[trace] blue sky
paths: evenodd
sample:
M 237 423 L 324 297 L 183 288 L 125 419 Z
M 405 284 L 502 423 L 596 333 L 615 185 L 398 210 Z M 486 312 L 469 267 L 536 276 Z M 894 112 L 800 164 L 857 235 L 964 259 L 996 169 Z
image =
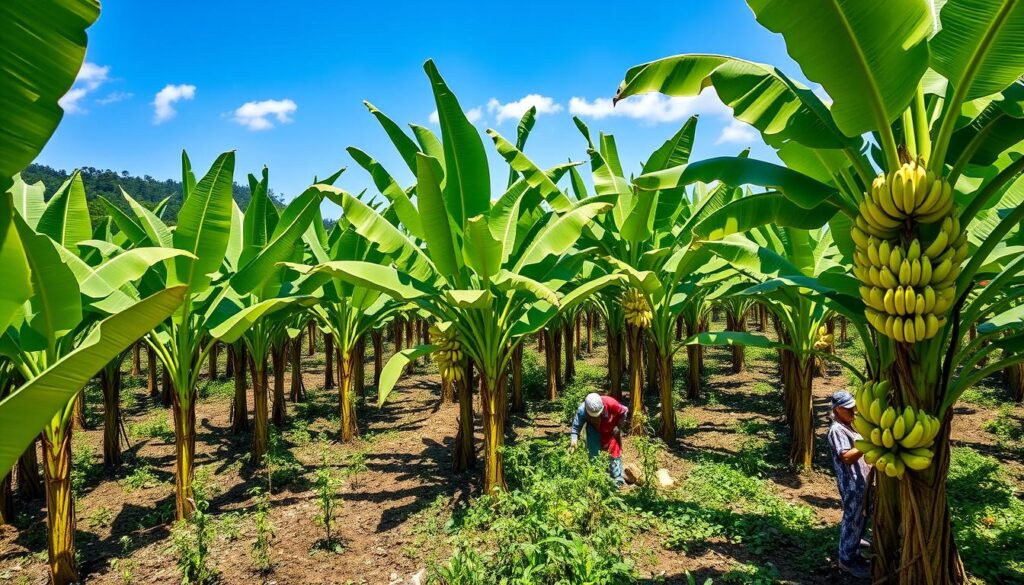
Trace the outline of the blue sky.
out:
M 801 79 L 780 38 L 760 28 L 744 2 L 645 1 L 640 5 L 566 2 L 286 2 L 217 0 L 166 2 L 107 0 L 98 22 L 90 29 L 86 66 L 64 103 L 68 113 L 38 161 L 56 167 L 94 166 L 161 178 L 180 178 L 180 150 L 187 149 L 198 172 L 203 172 L 220 151 L 237 150 L 236 182 L 268 165 L 272 188 L 290 199 L 313 179 L 348 166 L 339 186 L 355 191 L 370 185 L 369 176 L 349 158 L 344 148 L 353 144 L 380 160 L 405 186 L 412 182 L 411 175 L 361 100 L 368 100 L 400 123 L 430 124 L 434 106 L 422 63 L 432 57 L 466 111 L 473 111 L 480 129 L 494 128 L 506 137 L 514 137 L 518 114 L 533 102 L 542 110 L 525 152 L 543 167 L 586 158 L 585 143 L 570 119 L 578 113 L 593 129 L 615 134 L 627 172 L 638 170 L 640 162 L 694 113 L 701 113 L 695 157 L 705 158 L 753 146 L 755 157 L 773 156 L 751 129 L 734 122 L 712 93 L 694 99 L 634 98 L 610 110 L 607 103 L 628 67 L 672 54 L 692 52 L 721 53 L 774 64 Z M 496 187 L 503 185 L 508 170 L 494 154 L 491 174 Z M 325 203 L 325 216 L 337 216 L 338 209 Z

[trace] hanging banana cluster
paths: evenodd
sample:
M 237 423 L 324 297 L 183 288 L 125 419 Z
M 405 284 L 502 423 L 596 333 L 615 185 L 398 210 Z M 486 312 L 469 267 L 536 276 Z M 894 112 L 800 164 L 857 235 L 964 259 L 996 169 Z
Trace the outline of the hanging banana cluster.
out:
M 817 351 L 825 351 L 832 347 L 834 340 L 834 335 L 827 332 L 827 328 L 824 326 L 820 326 L 818 332 L 818 340 L 814 342 L 813 348 Z
M 887 403 L 887 395 L 890 385 L 888 381 L 876 382 L 868 381 L 855 392 L 857 411 L 852 425 L 864 438 L 856 441 L 855 447 L 864 453 L 865 462 L 891 477 L 902 478 L 907 468 L 914 470 L 923 470 L 930 466 L 933 455 L 931 447 L 941 425 L 938 419 L 908 405 L 901 413 Z
M 628 290 L 623 294 L 622 301 L 625 322 L 640 329 L 644 329 L 649 327 L 651 323 L 653 314 L 645 296 L 638 290 L 634 288 Z
M 463 378 L 463 354 L 461 342 L 457 338 L 456 329 L 450 322 L 441 324 L 432 324 L 429 329 L 429 335 L 432 344 L 439 346 L 439 349 L 433 352 L 432 357 L 438 368 L 443 379 L 456 382 Z
M 934 337 L 946 321 L 946 314 L 955 301 L 955 283 L 960 271 L 960 265 L 968 253 L 967 238 L 953 209 L 952 193 L 949 184 L 915 163 L 907 163 L 897 171 L 876 178 L 870 192 L 861 203 L 860 212 L 850 233 L 856 245 L 854 274 L 861 281 L 860 294 L 866 306 L 866 318 L 878 331 L 901 343 L 914 343 Z M 939 222 L 943 221 L 936 236 L 926 243 L 919 237 L 910 237 L 905 229 Z

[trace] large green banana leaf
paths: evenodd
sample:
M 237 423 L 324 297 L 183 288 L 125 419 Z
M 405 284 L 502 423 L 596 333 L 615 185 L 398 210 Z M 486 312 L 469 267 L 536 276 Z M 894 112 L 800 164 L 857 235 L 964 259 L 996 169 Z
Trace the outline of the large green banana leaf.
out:
M 405 191 L 385 168 L 377 161 L 361 150 L 350 146 L 346 150 L 354 160 L 370 174 L 373 181 L 379 192 L 391 202 L 400 220 L 409 233 L 420 239 L 425 239 L 420 217 Z M 418 166 L 414 172 L 418 173 Z
M 75 171 L 72 175 L 56 192 L 47 205 L 35 229 L 40 233 L 48 236 L 61 245 L 78 255 L 78 243 L 92 238 L 92 228 L 83 180 L 79 171 Z
M 180 305 L 187 289 L 181 285 L 156 293 L 125 310 L 101 321 L 76 349 L 67 354 L 34 379 L 18 388 L 0 402 L 0 428 L 5 429 L 0 435 L 0 475 L 6 474 L 31 442 L 58 411 L 66 405 L 94 375 L 115 357 L 164 320 Z
M 1019 79 L 1024 72 L 1024 13 L 1024 4 L 1016 0 L 948 0 L 940 11 L 941 30 L 930 41 L 932 68 L 948 79 L 954 88 L 964 93 L 967 100 L 987 96 L 1001 91 Z
M 217 272 L 224 260 L 230 234 L 233 176 L 235 157 L 233 150 L 220 155 L 207 173 L 191 191 L 188 200 L 184 202 L 178 216 L 178 224 L 172 235 L 174 246 L 195 256 L 196 260 L 181 256 L 176 260 L 175 282 L 189 285 L 191 292 L 203 291 L 210 284 L 210 274 Z
M 86 31 L 98 17 L 100 8 L 96 0 L 6 0 L 0 4 L 0 22 L 4 31 L 0 49 L 0 193 L 5 193 L 12 184 L 11 177 L 32 162 L 52 135 L 64 114 L 57 102 L 71 87 L 84 59 L 86 47 Z
M 932 14 L 927 0 L 895 0 L 877 1 L 849 0 L 747 0 L 759 23 L 784 37 L 789 54 L 800 66 L 807 78 L 822 85 L 833 101 L 831 111 L 836 124 L 846 136 L 855 137 L 887 126 L 899 116 L 910 103 L 928 66 L 929 54 L 927 39 L 932 31 Z
M 14 224 L 15 210 L 10 193 L 0 193 L 0 265 L 3 269 L 4 284 L 0 289 L 0 331 L 5 331 L 22 307 L 24 302 L 29 299 L 32 293 L 32 282 L 30 276 L 30 270 L 23 245 L 17 229 Z
M 422 222 L 421 226 L 429 253 L 440 275 L 448 279 L 457 281 L 457 275 L 462 265 L 460 256 L 455 253 L 455 242 L 452 231 L 452 226 L 446 209 L 442 191 L 443 171 L 438 160 L 421 153 L 416 153 L 416 162 L 418 217 Z

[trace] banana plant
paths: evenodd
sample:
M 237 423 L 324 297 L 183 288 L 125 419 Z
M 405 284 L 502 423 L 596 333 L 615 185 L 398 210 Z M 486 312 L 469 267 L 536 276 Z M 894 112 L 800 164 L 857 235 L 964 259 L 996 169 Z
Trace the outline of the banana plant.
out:
M 279 216 L 269 196 L 269 171 L 264 167 L 261 178 L 249 175 L 252 198 L 239 224 L 238 244 L 226 253 L 226 262 L 239 268 L 230 274 L 214 308 L 219 314 L 220 321 L 209 328 L 210 338 L 231 344 L 241 341 L 253 360 L 253 394 L 254 398 L 253 437 L 250 461 L 253 465 L 261 465 L 269 444 L 269 391 L 267 365 L 272 356 L 275 365 L 274 424 L 283 424 L 285 404 L 283 388 L 283 372 L 284 358 L 282 348 L 288 337 L 287 331 L 296 314 L 315 304 L 316 299 L 303 289 L 294 272 L 285 267 L 285 263 L 301 260 L 303 255 L 302 238 L 318 215 L 322 197 L 316 189 L 308 189 L 291 201 Z
M 800 469 L 810 469 L 815 446 L 812 395 L 814 357 L 840 361 L 858 378 L 863 368 L 848 364 L 836 355 L 819 352 L 814 345 L 819 339 L 819 330 L 834 311 L 844 315 L 857 315 L 863 312 L 863 303 L 858 299 L 857 284 L 847 273 L 837 258 L 830 231 L 813 231 L 767 226 L 752 231 L 743 236 L 733 236 L 720 241 L 705 243 L 705 248 L 728 262 L 729 270 L 742 280 L 722 289 L 722 300 L 733 298 L 763 301 L 773 315 L 779 340 L 777 344 L 760 335 L 747 335 L 749 345 L 780 348 L 784 405 L 791 436 L 789 459 L 792 465 Z M 866 335 L 867 329 L 859 325 L 859 331 Z
M 901 583 L 963 583 L 966 577 L 954 540 L 945 488 L 949 462 L 949 435 L 954 403 L 973 377 L 954 376 L 963 332 L 975 323 L 991 295 L 976 291 L 980 283 L 1002 277 L 1012 281 L 1024 267 L 1013 262 L 1016 252 L 1006 245 L 1024 219 L 1024 205 L 1006 198 L 1016 187 L 1024 166 L 1021 104 L 1024 58 L 1016 46 L 1024 28 L 1024 6 L 1012 0 L 927 2 L 916 0 L 870 3 L 839 1 L 825 7 L 810 1 L 748 0 L 755 17 L 764 27 L 783 36 L 789 53 L 810 81 L 820 84 L 830 103 L 773 67 L 718 55 L 680 55 L 630 68 L 615 98 L 653 91 L 688 97 L 711 85 L 737 118 L 752 124 L 778 153 L 785 166 L 752 160 L 718 159 L 637 177 L 637 183 L 653 189 L 712 179 L 770 187 L 807 213 L 831 212 L 831 229 L 849 272 L 856 271 L 865 308 L 857 320 L 872 329 L 877 360 L 871 369 L 875 381 L 885 381 L 883 403 L 920 420 L 940 420 L 924 466 L 916 454 L 901 455 L 900 446 L 886 448 L 874 464 L 884 473 L 873 541 L 873 577 Z M 1005 306 L 989 317 L 1006 347 L 1012 347 L 1021 326 L 1019 316 Z M 1011 350 L 1001 362 L 1002 367 L 1024 358 Z M 884 250 L 890 265 L 883 264 L 878 250 Z
M 333 261 L 314 269 L 360 286 L 378 290 L 399 301 L 412 304 L 435 319 L 436 343 L 409 348 L 392 357 L 382 372 L 378 402 L 385 402 L 405 365 L 420 356 L 435 352 L 442 367 L 459 367 L 470 358 L 481 375 L 479 390 L 484 419 L 485 455 L 484 486 L 488 491 L 505 486 L 502 452 L 508 397 L 505 381 L 513 350 L 523 337 L 541 330 L 560 311 L 574 306 L 595 291 L 618 280 L 617 275 L 594 281 L 560 296 L 557 290 L 574 276 L 583 260 L 569 253 L 586 223 L 610 208 L 609 203 L 584 201 L 571 204 L 546 175 L 519 171 L 523 175 L 494 202 L 490 197 L 489 169 L 483 142 L 432 62 L 424 65 L 432 85 L 442 131 L 441 139 L 422 150 L 409 138 L 394 140 L 416 162 L 416 207 L 394 204 L 396 217 L 411 235 L 421 228 L 425 248 L 354 196 L 333 187 L 320 186 L 327 196 L 340 205 L 354 230 L 392 260 L 391 266 L 359 261 Z M 544 211 L 541 201 L 555 200 L 563 212 Z M 501 151 L 505 140 L 493 133 Z
M 73 583 L 78 581 L 74 558 L 74 504 L 71 491 L 71 457 L 72 417 L 76 398 L 86 383 L 101 369 L 125 351 L 151 328 L 169 316 L 180 304 L 185 293 L 185 286 L 170 287 L 141 300 L 131 284 L 151 267 L 184 254 L 153 248 L 130 251 L 95 270 L 58 242 L 32 229 L 18 214 L 12 220 L 24 254 L 21 263 L 28 266 L 32 292 L 21 312 L 6 326 L 0 341 L 0 351 L 25 383 L 0 402 L 0 419 L 5 429 L 0 462 L 4 475 L 41 430 L 48 520 L 48 547 L 51 578 L 55 583 Z M 3 199 L 10 206 L 9 195 Z
M 657 367 L 649 376 L 658 380 L 661 408 L 660 436 L 668 442 L 676 435 L 675 412 L 672 403 L 672 358 L 679 348 L 672 330 L 681 313 L 692 314 L 690 336 L 697 333 L 696 322 L 702 306 L 701 300 L 706 291 L 697 285 L 721 267 L 709 262 L 712 256 L 696 244 L 697 238 L 716 239 L 766 223 L 822 225 L 816 218 L 793 217 L 785 212 L 776 195 L 766 194 L 744 197 L 743 191 L 723 183 L 713 188 L 704 185 L 648 190 L 626 180 L 613 136 L 601 133 L 595 142 L 584 122 L 574 119 L 587 142 L 596 197 L 616 202 L 613 209 L 584 230 L 583 246 L 597 249 L 607 271 L 626 274 L 629 285 L 617 301 L 622 311 L 606 311 L 612 357 L 617 357 L 617 331 L 625 330 L 630 400 L 633 413 L 644 411 L 641 382 L 641 348 L 646 337 L 653 341 Z M 689 162 L 698 119 L 693 116 L 644 163 L 641 176 L 655 175 Z M 687 347 L 691 372 L 699 372 L 699 346 L 690 343 Z M 570 169 L 571 184 L 577 197 L 582 197 L 586 189 L 574 169 Z M 641 432 L 641 417 L 635 417 L 631 431 Z M 617 388 L 617 368 L 611 370 L 613 393 Z M 751 208 L 765 210 L 759 214 L 749 212 Z M 692 385 L 691 398 L 696 397 L 696 385 Z M 617 302 L 606 298 L 606 307 Z
M 325 249 L 319 241 L 310 242 L 314 266 L 302 265 L 290 265 L 295 271 L 310 275 L 310 281 L 319 284 L 319 302 L 312 312 L 332 336 L 337 352 L 340 357 L 338 383 L 341 427 L 338 434 L 342 442 L 349 442 L 358 435 L 357 413 L 355 409 L 354 375 L 357 371 L 356 362 L 364 357 L 356 351 L 359 341 L 381 323 L 392 318 L 403 306 L 376 288 L 361 286 L 333 276 L 333 263 L 350 262 L 361 262 L 386 265 L 387 257 L 358 234 L 346 216 L 342 216 L 331 233 Z

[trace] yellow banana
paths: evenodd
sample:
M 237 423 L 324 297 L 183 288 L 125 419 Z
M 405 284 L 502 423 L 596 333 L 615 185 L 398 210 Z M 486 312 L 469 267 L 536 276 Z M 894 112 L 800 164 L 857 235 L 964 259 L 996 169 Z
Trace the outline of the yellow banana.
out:
M 911 271 L 909 284 L 916 286 L 920 284 L 922 273 L 922 265 L 919 258 L 913 260 L 910 265 Z
M 904 315 L 906 311 L 905 303 L 904 290 L 902 286 L 889 290 L 893 290 L 893 305 L 896 312 L 892 314 Z
M 883 298 L 883 306 L 885 310 L 888 314 L 892 315 L 896 314 L 895 301 L 894 302 L 895 293 L 896 289 L 890 289 L 886 289 Z
M 908 451 L 900 451 L 899 454 L 900 458 L 907 467 L 913 470 L 923 470 L 929 467 L 932 459 L 929 457 L 924 457 L 916 455 Z
M 925 427 L 921 420 L 917 420 L 912 429 L 909 430 L 904 438 L 899 442 L 902 446 L 908 449 L 912 449 L 920 446 L 925 432 Z
M 883 442 L 883 433 L 882 429 L 878 427 L 874 427 L 870 432 L 870 441 L 877 446 L 881 447 L 885 446 Z
M 922 256 L 921 261 L 921 276 L 919 281 L 919 285 L 922 286 L 930 284 L 932 280 L 932 264 L 930 258 L 927 256 Z
M 925 321 L 921 314 L 914 315 L 913 323 L 915 334 L 915 338 L 919 341 L 929 338 L 925 335 L 927 334 L 927 329 Z
M 902 439 L 906 432 L 905 420 L 902 415 L 897 415 L 893 424 L 892 429 L 892 437 L 896 440 Z
M 868 244 L 868 235 L 858 227 L 855 226 L 851 228 L 851 236 L 857 246 L 861 248 L 866 248 Z
M 895 444 L 895 440 L 893 435 L 892 430 L 887 428 L 882 433 L 882 443 L 887 449 L 891 449 Z
M 892 333 L 891 337 L 895 339 L 896 341 L 901 343 L 905 341 L 904 332 L 904 328 L 903 319 L 900 317 L 894 317 L 892 328 Z
M 911 265 L 909 259 L 904 259 L 901 264 L 898 272 L 899 278 L 899 284 L 905 286 L 910 284 L 911 274 Z
M 931 313 L 926 315 L 925 320 L 926 333 L 925 338 L 929 339 L 935 336 L 938 332 L 939 326 L 939 322 L 935 315 Z
M 904 320 L 904 342 L 909 343 L 915 343 L 919 340 L 916 335 L 916 329 L 914 323 L 914 318 L 908 315 Z
M 894 288 L 899 285 L 899 283 L 891 270 L 887 267 L 883 267 L 879 272 L 879 281 L 884 288 Z
M 892 427 L 896 418 L 896 413 L 894 408 L 890 406 L 884 410 L 880 418 L 879 423 L 880 427 L 887 430 Z
M 935 239 L 922 253 L 923 256 L 934 258 L 941 254 L 946 248 L 949 241 L 948 238 L 948 232 L 941 229 Z

